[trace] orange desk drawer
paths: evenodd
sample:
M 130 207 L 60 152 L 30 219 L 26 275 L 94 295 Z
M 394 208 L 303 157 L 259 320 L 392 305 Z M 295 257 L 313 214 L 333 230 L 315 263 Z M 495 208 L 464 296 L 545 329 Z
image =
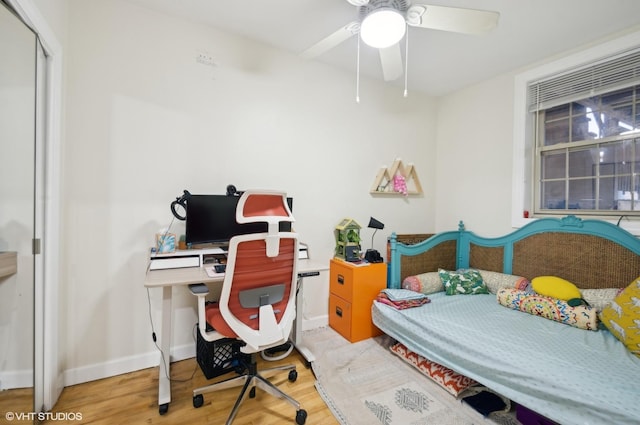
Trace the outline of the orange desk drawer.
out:
M 344 337 L 349 340 L 351 340 L 351 320 L 352 316 L 351 311 L 351 303 L 347 302 L 338 296 L 331 294 L 329 300 L 329 325 Z
M 330 293 L 335 294 L 348 301 L 352 301 L 353 287 L 353 270 L 350 266 L 332 262 L 330 269 Z
M 332 259 L 330 262 L 330 292 L 339 296 L 347 301 L 353 302 L 358 297 L 375 298 L 378 292 L 386 286 L 386 277 L 387 267 L 385 263 L 380 263 L 356 266 L 341 260 Z
M 374 326 L 371 320 L 371 305 L 377 295 L 386 285 L 386 275 L 387 269 L 386 264 L 380 263 L 358 266 L 340 260 L 332 259 L 330 265 L 329 325 L 344 337 L 351 342 L 355 342 L 381 334 L 380 330 Z

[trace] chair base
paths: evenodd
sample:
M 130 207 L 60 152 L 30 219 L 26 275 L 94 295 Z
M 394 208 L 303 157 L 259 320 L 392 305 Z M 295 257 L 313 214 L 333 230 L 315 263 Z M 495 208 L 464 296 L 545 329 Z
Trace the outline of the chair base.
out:
M 297 378 L 297 373 L 295 365 L 285 365 L 258 371 L 257 370 L 255 353 L 251 355 L 251 362 L 248 366 L 248 370 L 245 374 L 227 379 L 220 382 L 193 390 L 193 405 L 197 408 L 203 406 L 203 394 L 238 387 L 242 387 L 241 391 L 227 420 L 225 425 L 230 425 L 238 412 L 241 404 L 247 397 L 254 398 L 256 387 L 277 398 L 283 399 L 293 406 L 296 410 L 296 424 L 302 425 L 306 422 L 307 413 L 296 400 L 291 397 L 270 382 L 267 378 L 283 372 L 289 371 L 288 381 L 294 382 Z

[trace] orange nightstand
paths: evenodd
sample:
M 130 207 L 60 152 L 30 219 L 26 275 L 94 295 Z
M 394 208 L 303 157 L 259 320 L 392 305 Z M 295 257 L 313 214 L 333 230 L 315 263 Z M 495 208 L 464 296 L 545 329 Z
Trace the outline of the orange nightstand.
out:
M 378 335 L 382 333 L 371 321 L 371 309 L 372 303 L 380 291 L 386 287 L 387 267 L 386 263 L 376 263 L 357 266 L 338 259 L 330 259 L 330 266 L 329 325 L 344 337 L 352 343 Z

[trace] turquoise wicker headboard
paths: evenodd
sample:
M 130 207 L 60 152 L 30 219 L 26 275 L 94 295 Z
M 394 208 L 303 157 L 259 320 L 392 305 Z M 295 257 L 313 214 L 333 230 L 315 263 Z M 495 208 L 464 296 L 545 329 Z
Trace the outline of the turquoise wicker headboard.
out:
M 552 218 L 538 219 L 515 231 L 504 236 L 495 238 L 485 238 L 466 230 L 461 221 L 457 231 L 439 233 L 420 243 L 413 245 L 407 245 L 397 242 L 395 233 L 390 236 L 389 287 L 398 289 L 406 274 L 402 272 L 400 259 L 404 256 L 426 255 L 441 258 L 446 249 L 451 254 L 451 245 L 455 247 L 455 268 L 476 268 L 523 276 L 530 279 L 542 275 L 555 275 L 571 281 L 581 288 L 624 287 L 640 275 L 640 240 L 620 227 L 601 220 L 584 220 L 571 215 L 560 219 Z M 452 262 L 440 263 L 436 260 L 430 264 L 429 269 L 420 272 L 436 271 L 440 267 L 450 269 Z M 418 270 L 411 270 L 411 274 L 417 274 Z

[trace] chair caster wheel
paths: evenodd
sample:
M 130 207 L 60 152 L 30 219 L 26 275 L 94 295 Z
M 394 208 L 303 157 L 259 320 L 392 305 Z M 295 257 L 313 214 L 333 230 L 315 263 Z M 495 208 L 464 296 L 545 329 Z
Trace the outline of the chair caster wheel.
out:
M 195 395 L 193 398 L 193 404 L 194 408 L 198 408 L 202 406 L 204 402 L 204 399 L 202 394 L 198 394 L 200 395 Z
M 256 387 L 255 387 L 251 388 L 251 389 L 249 393 L 249 397 L 251 398 L 255 398 L 256 394 Z
M 296 412 L 296 424 L 299 425 L 304 425 L 306 421 L 307 415 L 307 414 L 306 410 L 302 409 Z
M 292 370 L 289 372 L 288 379 L 290 382 L 294 382 L 297 380 L 298 374 L 296 370 Z
M 159 405 L 159 414 L 162 415 L 166 414 L 167 413 L 169 408 L 169 404 L 168 403 L 164 403 L 164 404 Z

